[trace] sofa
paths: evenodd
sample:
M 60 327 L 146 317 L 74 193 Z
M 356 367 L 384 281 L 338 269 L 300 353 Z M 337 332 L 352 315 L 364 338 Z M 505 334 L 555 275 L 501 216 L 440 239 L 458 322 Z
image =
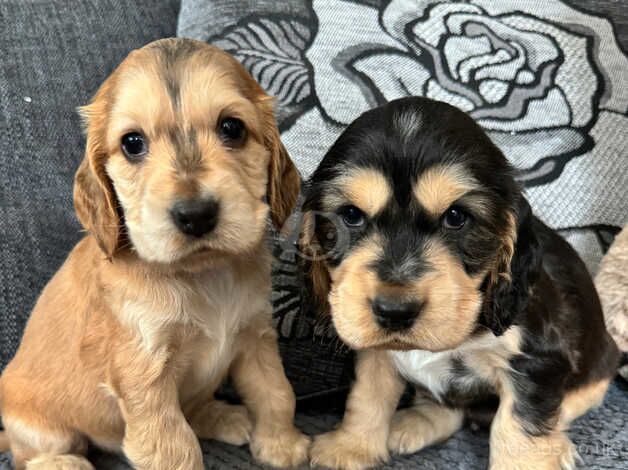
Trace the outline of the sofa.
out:
M 277 117 L 284 141 L 304 178 L 310 174 L 328 146 L 349 121 L 371 105 L 406 94 L 422 94 L 455 103 L 480 120 L 491 136 L 521 170 L 520 179 L 536 212 L 576 247 L 592 273 L 621 226 L 628 222 L 628 85 L 628 8 L 615 0 L 492 1 L 475 0 L 462 5 L 447 1 L 377 2 L 370 0 L 322 1 L 254 0 L 2 0 L 1 5 L 0 108 L 0 370 L 10 361 L 38 294 L 82 234 L 72 207 L 72 177 L 83 155 L 84 139 L 76 107 L 87 102 L 100 84 L 129 51 L 155 39 L 179 35 L 208 41 L 233 53 L 278 101 Z M 310 435 L 330 430 L 340 419 L 352 372 L 352 355 L 309 307 L 307 290 L 298 268 L 292 240 L 276 238 L 273 303 L 286 370 L 298 396 L 297 425 Z M 583 460 L 581 469 L 628 469 L 628 384 L 617 378 L 602 406 L 575 422 L 570 434 Z M 470 424 L 446 442 L 413 455 L 395 458 L 381 468 L 485 469 L 488 461 L 488 430 Z M 502 49 L 512 48 L 513 60 L 522 44 L 528 61 L 546 55 L 548 59 L 519 69 L 472 68 L 478 88 L 470 91 L 459 64 L 474 59 L 449 53 L 462 39 L 476 41 L 478 28 L 501 32 Z M 252 461 L 248 448 L 203 441 L 206 468 L 262 468 Z M 123 456 L 105 453 L 93 448 L 88 456 L 98 469 L 129 469 Z M 511 113 L 517 96 L 527 96 L 518 116 Z M 10 453 L 0 454 L 0 469 L 11 468 Z M 443 77 L 457 69 L 457 82 L 448 88 Z M 490 75 L 513 72 L 513 87 L 503 86 L 510 81 Z M 530 93 L 535 83 L 546 88 L 535 98 Z M 228 386 L 220 393 L 236 401 Z M 420 54 L 417 44 L 432 55 Z

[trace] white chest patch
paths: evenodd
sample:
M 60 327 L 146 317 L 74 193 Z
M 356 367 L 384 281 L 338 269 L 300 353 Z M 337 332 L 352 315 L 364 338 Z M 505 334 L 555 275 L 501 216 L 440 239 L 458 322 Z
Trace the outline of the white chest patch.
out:
M 452 377 L 451 370 L 451 360 L 453 356 L 453 351 L 437 352 L 433 352 L 422 350 L 412 350 L 408 351 L 389 351 L 392 359 L 400 374 L 408 381 L 416 385 L 422 386 L 428 389 L 436 398 L 440 398 L 447 388 L 448 383 Z
M 422 350 L 398 351 L 389 351 L 390 356 L 399 372 L 408 382 L 424 387 L 430 391 L 437 399 L 441 399 L 451 385 L 452 379 L 459 379 L 459 372 L 453 371 L 453 359 L 459 359 L 473 376 L 495 385 L 500 379 L 500 373 L 509 368 L 509 359 L 520 352 L 521 337 L 519 328 L 515 326 L 510 328 L 502 335 L 498 337 L 491 333 L 487 333 L 467 341 L 455 349 L 439 352 L 433 352 Z

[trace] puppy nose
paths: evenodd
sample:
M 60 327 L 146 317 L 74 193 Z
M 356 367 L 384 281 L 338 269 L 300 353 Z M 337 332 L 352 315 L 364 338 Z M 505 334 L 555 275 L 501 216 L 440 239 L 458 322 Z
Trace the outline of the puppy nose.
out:
M 376 319 L 379 325 L 387 330 L 398 331 L 410 328 L 413 324 L 422 309 L 423 304 L 418 302 L 400 302 L 377 296 L 372 303 L 372 308 Z
M 171 214 L 174 221 L 179 230 L 185 234 L 200 238 L 201 237 L 214 229 L 217 223 L 219 210 L 219 203 L 213 199 L 203 199 L 201 200 L 191 200 L 179 201 L 171 208 Z

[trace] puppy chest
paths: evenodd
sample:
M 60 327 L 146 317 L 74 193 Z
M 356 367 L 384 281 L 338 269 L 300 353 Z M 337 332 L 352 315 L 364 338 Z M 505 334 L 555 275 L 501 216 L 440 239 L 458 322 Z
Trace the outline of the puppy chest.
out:
M 401 375 L 409 382 L 415 385 L 423 387 L 430 391 L 436 398 L 441 399 L 446 391 L 453 376 L 452 362 L 450 353 L 433 353 L 428 351 L 418 350 L 413 350 L 409 351 L 391 351 L 390 355 L 396 367 Z
M 178 354 L 178 362 L 185 366 L 179 384 L 179 393 L 181 402 L 185 403 L 194 398 L 200 393 L 211 393 L 226 377 L 229 366 L 233 359 L 233 337 L 230 341 L 218 342 L 202 334 L 195 339 L 188 342 Z
M 399 372 L 407 381 L 416 386 L 425 389 L 439 401 L 450 406 L 466 406 L 476 401 L 485 399 L 486 397 L 495 393 L 494 388 L 487 379 L 482 377 L 469 368 L 465 362 L 464 357 L 449 351 L 436 353 L 419 350 L 411 351 L 391 351 L 391 356 L 395 365 Z

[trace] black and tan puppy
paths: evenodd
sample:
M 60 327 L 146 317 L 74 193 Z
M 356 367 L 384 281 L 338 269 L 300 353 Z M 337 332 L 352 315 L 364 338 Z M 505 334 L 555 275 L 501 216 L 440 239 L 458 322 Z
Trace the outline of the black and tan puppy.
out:
M 398 100 L 361 115 L 337 140 L 309 181 L 305 205 L 309 248 L 317 252 L 311 267 L 313 285 L 331 314 L 337 332 L 346 344 L 358 351 L 356 377 L 342 424 L 337 430 L 317 437 L 311 451 L 312 463 L 334 468 L 361 469 L 388 459 L 389 453 L 411 453 L 450 436 L 461 427 L 465 409 L 491 396 L 499 396 L 499 406 L 491 425 L 490 469 L 555 469 L 573 467 L 576 455 L 565 431 L 571 421 L 602 401 L 618 358 L 617 348 L 606 332 L 596 291 L 581 259 L 563 239 L 532 214 L 505 157 L 471 118 L 451 105 L 420 98 Z M 412 408 L 395 411 L 406 380 L 417 386 L 418 394 Z

